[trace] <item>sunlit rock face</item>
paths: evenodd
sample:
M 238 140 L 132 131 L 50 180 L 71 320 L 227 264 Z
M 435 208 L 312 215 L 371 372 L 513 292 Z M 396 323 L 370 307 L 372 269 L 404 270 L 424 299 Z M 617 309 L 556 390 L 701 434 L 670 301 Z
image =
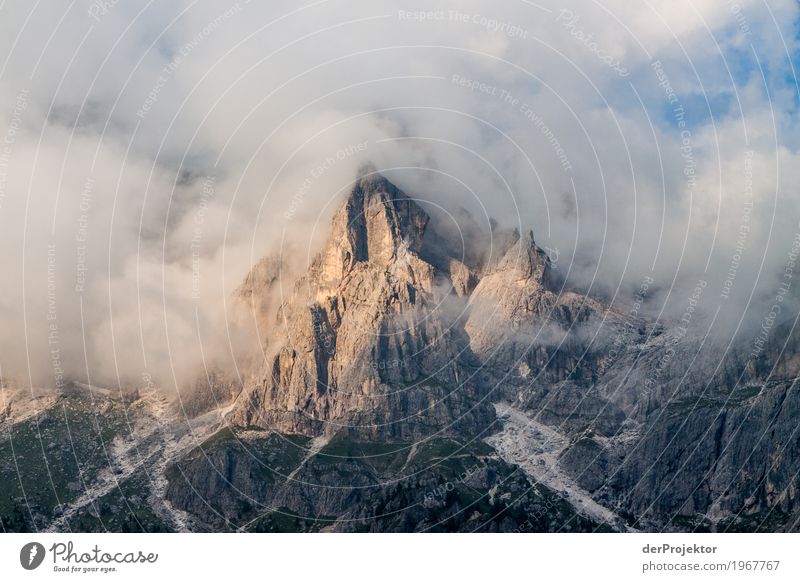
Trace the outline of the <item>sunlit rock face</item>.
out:
M 334 432 L 372 439 L 408 439 L 438 433 L 479 433 L 489 427 L 495 414 L 469 373 L 472 356 L 458 311 L 466 306 L 457 298 L 468 294 L 475 285 L 475 274 L 453 256 L 443 268 L 421 257 L 430 219 L 422 208 L 380 174 L 367 172 L 356 181 L 350 194 L 333 218 L 327 243 L 304 275 L 296 281 L 291 296 L 278 307 L 272 321 L 273 332 L 266 340 L 267 361 L 243 400 L 235 418 L 240 422 L 308 435 Z

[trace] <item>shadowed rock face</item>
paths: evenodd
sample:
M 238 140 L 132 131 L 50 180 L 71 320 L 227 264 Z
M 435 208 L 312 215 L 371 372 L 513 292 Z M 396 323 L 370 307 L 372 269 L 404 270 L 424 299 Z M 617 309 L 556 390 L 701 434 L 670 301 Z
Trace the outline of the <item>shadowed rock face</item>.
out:
M 625 410 L 635 438 L 614 439 L 597 454 L 583 459 L 572 453 L 564 461 L 573 473 L 602 483 L 595 495 L 606 503 L 626 508 L 643 526 L 742 531 L 797 531 L 799 521 L 798 490 L 800 471 L 800 432 L 796 419 L 800 404 L 796 383 L 800 370 L 796 356 L 800 347 L 800 337 L 786 326 L 777 330 L 761 354 L 753 359 L 746 341 L 737 341 L 732 344 L 711 338 L 684 337 L 674 329 L 651 338 L 636 348 L 627 350 L 598 382 L 596 387 Z

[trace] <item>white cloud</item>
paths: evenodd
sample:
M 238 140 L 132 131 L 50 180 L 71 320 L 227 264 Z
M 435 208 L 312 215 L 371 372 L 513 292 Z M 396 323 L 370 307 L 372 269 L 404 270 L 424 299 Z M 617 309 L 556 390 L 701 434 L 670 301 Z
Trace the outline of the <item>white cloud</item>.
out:
M 357 165 L 369 158 L 382 167 L 424 166 L 439 171 L 392 171 L 401 186 L 444 205 L 463 205 L 536 230 L 540 242 L 560 251 L 559 269 L 580 285 L 607 292 L 635 288 L 654 263 L 657 286 L 691 287 L 700 276 L 716 291 L 724 284 L 741 228 L 746 151 L 753 150 L 753 223 L 736 276 L 733 313 L 741 307 L 758 279 L 767 298 L 797 227 L 797 205 L 790 194 L 797 181 L 796 88 L 787 85 L 789 51 L 795 51 L 796 2 L 603 2 L 580 0 L 540 8 L 529 2 L 381 2 L 240 3 L 188 2 L 155 3 L 146 8 L 117 3 L 102 14 L 92 2 L 80 2 L 65 13 L 14 2 L 0 10 L 0 54 L 9 56 L 0 76 L 0 118 L 12 128 L 20 90 L 28 90 L 3 175 L 0 219 L 3 248 L 0 305 L 7 326 L 0 338 L 0 362 L 6 370 L 26 374 L 25 330 L 34 371 L 46 370 L 38 382 L 51 380 L 46 285 L 47 244 L 57 245 L 58 332 L 73 374 L 84 371 L 84 336 L 91 368 L 135 379 L 146 366 L 170 377 L 169 362 L 188 370 L 197 363 L 196 308 L 210 337 L 221 337 L 224 298 L 253 261 L 273 247 L 285 233 L 307 245 L 312 227 L 333 212 L 332 194 L 346 187 Z M 88 178 L 92 178 L 83 327 L 74 288 L 81 200 Z M 203 300 L 191 299 L 198 268 L 191 240 L 198 235 Z M 658 59 L 676 96 L 672 104 L 650 63 Z M 339 152 L 364 142 L 366 150 L 314 171 Z M 213 196 L 203 199 L 203 179 L 213 175 Z M 677 127 L 676 105 L 686 108 L 686 128 Z M 453 82 L 453 75 L 479 83 L 473 91 Z M 682 129 L 690 132 L 690 157 L 683 149 Z M 400 16 L 399 11 L 432 13 L 428 18 Z M 766 89 L 753 55 L 766 70 Z M 681 306 L 685 294 L 677 290 L 672 299 Z M 696 183 L 688 181 L 687 167 L 696 172 Z

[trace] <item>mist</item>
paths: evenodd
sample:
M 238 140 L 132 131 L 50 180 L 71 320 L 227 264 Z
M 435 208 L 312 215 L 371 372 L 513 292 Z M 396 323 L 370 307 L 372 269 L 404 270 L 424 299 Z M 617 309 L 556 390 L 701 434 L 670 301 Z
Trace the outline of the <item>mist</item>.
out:
M 445 213 L 466 209 L 488 232 L 489 218 L 521 231 L 532 229 L 568 286 L 603 297 L 621 310 L 640 300 L 641 313 L 668 324 L 680 320 L 692 300 L 698 306 L 697 333 L 753 335 L 778 302 L 781 319 L 797 313 L 794 281 L 800 231 L 796 69 L 798 3 L 789 0 L 724 2 L 567 3 L 405 2 L 209 2 L 129 3 L 94 0 L 54 6 L 5 3 L 0 12 L 0 253 L 0 374 L 34 386 L 54 387 L 72 379 L 109 386 L 157 384 L 175 392 L 217 367 L 238 371 L 252 337 L 237 327 L 233 292 L 263 255 L 280 254 L 297 269 L 308 263 L 325 239 L 328 222 L 355 179 L 358 166 L 370 161 L 408 194 Z M 289 274 L 279 292 L 290 292 Z

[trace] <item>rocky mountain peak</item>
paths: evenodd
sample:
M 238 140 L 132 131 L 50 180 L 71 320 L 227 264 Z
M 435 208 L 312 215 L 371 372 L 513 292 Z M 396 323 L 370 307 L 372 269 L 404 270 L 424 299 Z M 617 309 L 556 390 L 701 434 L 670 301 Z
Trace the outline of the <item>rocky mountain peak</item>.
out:
M 361 171 L 345 201 L 334 215 L 327 244 L 295 286 L 296 292 L 278 307 L 277 325 L 267 339 L 267 357 L 233 418 L 238 422 L 316 436 L 325 433 L 344 433 L 363 439 L 405 439 L 438 433 L 468 433 L 488 427 L 495 415 L 467 371 L 467 341 L 448 310 L 438 308 L 447 285 L 437 285 L 450 273 L 427 261 L 421 252 L 430 216 L 415 202 L 373 168 Z M 263 279 L 258 272 L 251 279 Z M 472 289 L 469 280 L 462 287 Z
M 564 381 L 581 359 L 580 351 L 560 353 L 557 365 L 550 362 L 558 350 L 558 341 L 575 325 L 597 320 L 604 307 L 583 296 L 560 292 L 549 285 L 551 262 L 530 231 L 524 234 L 492 224 L 492 251 L 473 269 L 461 260 L 464 250 L 453 244 L 453 232 L 446 229 L 374 168 L 362 172 L 333 218 L 329 240 L 308 270 L 295 284 L 296 293 L 277 306 L 278 317 L 269 319 L 272 332 L 265 334 L 267 356 L 234 417 L 240 423 L 313 436 L 337 433 L 367 440 L 400 440 L 435 434 L 470 434 L 487 428 L 495 417 L 485 398 L 486 390 L 500 382 L 512 399 L 541 373 L 541 387 Z M 254 283 L 273 279 L 270 263 L 265 263 L 247 280 Z M 268 309 L 274 306 L 256 295 L 270 285 L 259 285 L 250 300 Z M 484 366 L 481 379 L 472 372 L 479 361 Z
M 426 229 L 430 219 L 427 213 L 414 201 L 371 166 L 362 168 L 347 198 L 333 218 L 330 237 L 322 256 L 322 282 L 332 283 L 343 278 L 360 262 L 370 263 L 377 266 L 386 267 L 409 252 L 415 255 L 420 251 Z
M 394 255 L 399 247 L 404 245 L 413 252 L 419 252 L 424 234 L 430 218 L 420 206 L 381 174 L 375 171 L 363 175 L 356 181 L 350 194 L 338 213 L 336 218 L 346 218 L 346 223 L 335 223 L 334 232 L 331 238 L 335 239 L 341 231 L 337 232 L 336 226 L 344 227 L 347 238 L 353 245 L 356 260 L 378 260 L 387 259 Z
M 533 231 L 528 231 L 527 233 L 519 237 L 500 260 L 496 268 L 499 271 L 514 271 L 518 279 L 546 285 L 552 267 L 549 257 L 546 252 L 537 245 L 535 241 Z

